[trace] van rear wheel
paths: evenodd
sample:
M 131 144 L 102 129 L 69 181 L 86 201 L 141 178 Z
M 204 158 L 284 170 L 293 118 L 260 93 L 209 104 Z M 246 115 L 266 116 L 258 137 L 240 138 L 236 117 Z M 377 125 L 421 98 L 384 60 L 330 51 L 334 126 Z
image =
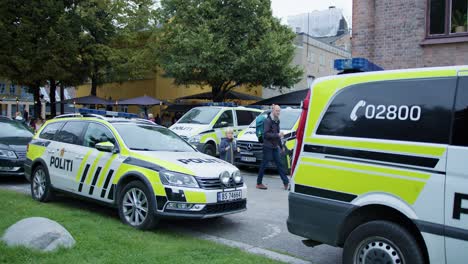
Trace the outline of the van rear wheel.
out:
M 397 224 L 386 221 L 371 221 L 360 226 L 353 230 L 345 242 L 343 254 L 343 263 L 348 264 L 375 264 L 380 263 L 403 264 L 424 264 L 424 257 L 416 239 L 404 228 Z

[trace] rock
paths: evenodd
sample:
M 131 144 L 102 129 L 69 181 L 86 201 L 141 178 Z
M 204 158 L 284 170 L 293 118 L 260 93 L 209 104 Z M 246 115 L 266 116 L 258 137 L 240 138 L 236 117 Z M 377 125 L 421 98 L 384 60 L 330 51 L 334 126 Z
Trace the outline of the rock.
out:
M 66 229 L 56 222 L 46 218 L 40 217 L 32 217 L 21 220 L 8 228 L 5 233 L 2 239 L 8 246 L 23 246 L 43 251 L 52 251 L 60 247 L 71 248 L 75 243 L 74 239 Z

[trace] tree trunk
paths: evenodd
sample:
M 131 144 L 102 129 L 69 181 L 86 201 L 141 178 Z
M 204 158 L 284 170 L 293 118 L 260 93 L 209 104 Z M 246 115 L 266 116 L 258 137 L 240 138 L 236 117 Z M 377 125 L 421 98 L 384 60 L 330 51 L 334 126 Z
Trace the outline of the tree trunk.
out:
M 90 95 L 97 96 L 97 79 L 93 73 L 93 75 L 91 79 L 91 88 Z
M 60 102 L 61 100 L 60 106 L 60 110 L 61 114 L 62 114 L 66 113 L 64 111 L 64 105 L 63 101 L 65 100 L 64 88 L 64 84 L 62 82 L 60 85 Z
M 212 89 L 212 98 L 213 102 L 222 102 L 223 100 L 222 89 L 222 85 L 211 85 Z
M 40 85 L 38 84 L 34 84 L 33 88 L 32 86 L 33 92 L 35 105 L 34 106 L 35 117 L 41 117 L 41 111 L 42 107 L 40 95 Z
M 50 82 L 50 89 L 49 93 L 51 110 L 51 116 L 52 118 L 56 116 L 56 96 L 55 98 L 56 90 L 56 81 L 55 79 L 51 79 Z

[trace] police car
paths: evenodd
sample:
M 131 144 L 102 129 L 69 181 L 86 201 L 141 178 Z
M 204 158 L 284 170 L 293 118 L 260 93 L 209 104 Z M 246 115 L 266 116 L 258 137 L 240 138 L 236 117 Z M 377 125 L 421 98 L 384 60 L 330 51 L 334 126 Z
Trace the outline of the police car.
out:
M 120 217 L 123 222 L 139 229 L 148 229 L 154 226 L 161 217 L 200 218 L 216 217 L 246 210 L 246 187 L 238 169 L 230 164 L 197 151 L 189 144 L 167 128 L 139 120 L 129 119 L 129 114 L 101 111 L 82 110 L 80 115 L 74 117 L 64 116 L 48 121 L 34 137 L 28 147 L 25 169 L 26 175 L 31 181 L 31 192 L 34 199 L 43 202 L 50 200 L 55 192 L 66 192 L 99 201 L 109 205 L 118 207 Z M 105 117 L 101 115 L 113 115 L 116 117 Z
M 170 129 L 179 135 L 193 145 L 200 151 L 206 154 L 213 156 L 219 153 L 218 147 L 225 134 L 227 127 L 233 128 L 235 136 L 242 130 L 248 127 L 249 125 L 262 111 L 257 109 L 242 107 L 234 107 L 233 104 L 221 103 L 216 105 L 196 107 L 192 109 L 180 118 Z
M 312 246 L 323 243 L 344 248 L 343 263 L 467 263 L 468 255 L 468 66 L 446 67 L 372 72 L 326 77 L 315 81 L 305 101 L 297 133 L 297 145 L 293 159 L 293 175 L 289 203 L 288 229 L 292 233 L 310 239 L 305 243 Z
M 237 166 L 260 167 L 263 157 L 263 144 L 259 142 L 256 133 L 256 122 L 254 120 L 247 129 L 240 132 L 237 137 L 237 145 L 241 151 L 235 160 L 235 165 Z M 280 121 L 280 129 L 284 134 L 284 143 L 285 151 L 284 160 L 285 168 L 289 169 L 290 159 L 290 152 L 294 149 L 296 135 L 296 131 L 299 121 L 299 117 L 302 110 L 288 107 L 281 110 Z M 275 168 L 274 163 L 269 163 L 267 168 Z M 270 114 L 270 110 L 263 112 L 262 114 L 266 115 Z

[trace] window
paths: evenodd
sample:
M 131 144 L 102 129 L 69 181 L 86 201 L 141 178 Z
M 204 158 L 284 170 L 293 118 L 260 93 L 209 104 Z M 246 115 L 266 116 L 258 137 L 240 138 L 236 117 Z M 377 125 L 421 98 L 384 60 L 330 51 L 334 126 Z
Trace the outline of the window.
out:
M 84 146 L 92 148 L 95 148 L 96 143 L 106 142 L 110 142 L 114 144 L 115 146 L 116 142 L 116 141 L 113 135 L 110 131 L 110 130 L 105 127 L 102 125 L 94 123 L 90 123 L 84 136 Z
M 427 35 L 430 37 L 448 37 L 453 36 L 468 35 L 467 20 L 468 22 L 468 2 L 465 0 L 428 0 L 428 24 Z
M 48 125 L 44 128 L 39 136 L 40 138 L 48 140 L 52 140 L 57 132 L 57 130 L 58 132 L 63 125 L 63 122 L 56 122 Z
M 341 91 L 335 98 L 327 110 L 317 130 L 317 134 L 324 135 L 380 139 L 435 143 L 448 144 L 451 124 L 452 108 L 456 84 L 456 78 L 433 78 L 429 79 L 422 79 L 387 81 L 360 84 L 348 87 Z
M 6 84 L 4 83 L 0 83 L 0 94 L 5 94 L 6 92 Z
M 16 94 L 16 85 L 12 84 L 10 84 L 10 94 Z
M 325 58 L 323 54 L 321 55 L 320 56 L 320 65 L 323 65 L 321 66 L 325 65 Z
M 308 55 L 307 58 L 308 62 L 313 63 L 314 63 L 314 53 L 312 51 L 308 51 Z
M 226 110 L 221 114 L 214 127 L 215 128 L 223 127 L 222 123 L 225 122 L 227 123 L 227 126 L 232 126 L 234 125 L 233 118 L 232 110 Z
M 258 113 L 257 112 L 242 110 L 236 110 L 237 121 L 239 126 L 248 126 L 256 117 Z
M 55 138 L 55 140 L 66 143 L 80 145 L 81 143 L 81 136 L 87 124 L 83 122 L 67 122 L 63 127 L 57 134 Z
M 454 124 L 452 139 L 452 144 L 459 146 L 468 146 L 468 77 L 464 77 L 459 80 L 455 107 Z
M 33 136 L 32 132 L 30 132 L 24 124 L 20 122 L 3 120 L 1 121 L 0 122 L 0 143 L 2 140 L 6 140 L 6 138 L 15 138 L 13 139 L 27 138 L 31 139 Z
M 219 113 L 220 109 L 221 108 L 202 107 L 200 108 L 194 108 L 192 109 L 181 118 L 178 122 L 180 124 L 184 123 L 195 124 L 210 124 L 214 117 Z

